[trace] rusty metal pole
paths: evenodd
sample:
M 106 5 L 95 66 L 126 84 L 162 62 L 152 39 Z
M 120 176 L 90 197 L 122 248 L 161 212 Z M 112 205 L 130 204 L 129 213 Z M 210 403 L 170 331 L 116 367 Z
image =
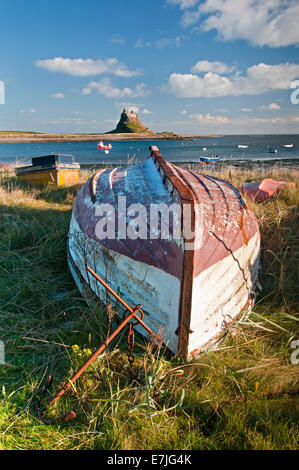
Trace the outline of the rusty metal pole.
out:
M 124 306 L 128 311 L 132 313 L 132 308 L 128 306 L 128 305 L 112 288 L 98 275 L 88 266 L 86 266 L 87 271 L 98 281 L 104 286 L 106 290 L 107 290 Z
M 51 401 L 49 405 L 54 405 L 61 397 L 66 391 L 70 389 L 75 382 L 87 368 L 96 358 L 120 332 L 129 322 L 133 318 L 139 322 L 151 335 L 154 339 L 159 340 L 155 333 L 143 322 L 143 320 L 136 315 L 139 310 L 142 313 L 142 305 L 131 308 L 111 287 L 92 270 L 89 266 L 86 266 L 87 271 L 93 276 L 125 307 L 129 314 L 122 322 L 113 332 L 102 344 L 90 357 L 72 377 L 67 381 L 64 384 L 60 389 L 54 396 Z
M 71 378 L 66 382 L 64 384 L 51 400 L 50 405 L 54 405 L 67 390 L 70 389 L 71 385 L 75 383 L 75 382 L 80 376 L 87 368 L 96 358 L 109 344 L 126 325 L 135 315 L 141 308 L 141 306 L 130 310 L 132 310 L 122 323 L 116 328 L 106 341 L 105 340 L 102 344 L 89 358 Z

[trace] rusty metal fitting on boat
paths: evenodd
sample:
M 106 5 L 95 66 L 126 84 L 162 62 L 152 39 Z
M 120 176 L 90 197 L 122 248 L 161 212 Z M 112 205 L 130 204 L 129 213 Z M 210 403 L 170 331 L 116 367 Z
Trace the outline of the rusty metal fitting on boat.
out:
M 130 339 L 128 343 L 129 347 L 129 352 L 131 353 L 134 342 L 133 322 L 129 323 L 133 319 L 136 320 L 136 324 L 141 324 L 156 342 L 160 342 L 158 337 L 143 321 L 144 315 L 142 309 L 142 305 L 131 307 L 97 274 L 88 266 L 86 266 L 87 271 L 109 291 L 125 308 L 129 313 L 112 333 L 78 370 L 70 379 L 67 379 L 63 385 L 53 397 L 49 404 L 51 406 L 56 404 L 58 400 L 62 397 L 64 393 L 70 389 L 76 381 L 89 366 L 105 349 L 110 343 L 123 329 L 128 323 L 130 327 L 129 331 Z M 38 395 L 37 400 L 37 412 L 40 419 L 47 424 L 52 424 L 56 422 L 61 422 L 70 420 L 76 418 L 76 412 L 70 411 L 64 415 L 54 419 L 46 419 L 40 411 L 40 398 Z M 42 395 L 43 395 L 52 382 L 52 378 L 51 381 L 48 381 L 42 389 Z M 141 315 L 141 319 L 137 314 L 139 311 Z

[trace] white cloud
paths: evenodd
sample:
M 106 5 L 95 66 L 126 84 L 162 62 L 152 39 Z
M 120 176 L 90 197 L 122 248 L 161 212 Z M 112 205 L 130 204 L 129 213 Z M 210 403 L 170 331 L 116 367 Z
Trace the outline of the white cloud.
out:
M 130 70 L 115 58 L 110 58 L 105 60 L 81 59 L 83 58 L 74 59 L 58 57 L 52 58 L 54 59 L 39 60 L 35 62 L 36 66 L 47 70 L 51 72 L 64 73 L 74 76 L 78 76 L 82 77 L 93 76 L 104 74 L 111 74 L 120 77 L 124 77 L 126 78 L 135 76 L 141 73 L 137 70 Z
M 207 60 L 200 60 L 191 68 L 191 72 L 195 73 L 208 72 L 212 72 L 220 74 L 225 74 L 233 71 L 235 67 L 230 67 L 226 64 L 222 62 L 218 61 L 211 62 Z
M 181 132 L 184 127 L 188 133 L 202 133 L 229 134 L 249 134 L 254 133 L 258 134 L 269 133 L 297 133 L 298 127 L 299 117 L 294 115 L 288 115 L 280 117 L 267 118 L 251 117 L 244 118 L 206 114 L 193 114 L 189 116 L 190 120 L 183 122 L 170 121 L 168 124 L 168 129 L 171 124 L 174 132 Z M 153 125 L 152 127 L 157 128 Z
M 212 115 L 208 113 L 206 115 L 200 114 L 194 114 L 190 115 L 190 118 L 194 119 L 199 122 L 203 124 L 213 125 L 217 124 L 221 124 L 225 123 L 226 124 L 230 122 L 229 118 L 225 116 L 217 115 Z
M 221 39 L 226 40 L 242 39 L 247 40 L 256 45 L 262 46 L 267 45 L 271 47 L 277 47 L 299 44 L 299 5 L 298 0 L 205 0 L 194 10 L 189 9 L 198 3 L 186 0 L 168 0 L 168 3 L 177 4 L 183 9 L 187 9 L 184 13 L 182 19 L 182 24 L 185 26 L 193 25 L 199 22 L 200 29 L 204 31 L 216 30 Z
M 152 114 L 152 112 L 146 108 L 144 108 L 139 112 L 142 114 Z
M 32 114 L 36 112 L 36 110 L 34 109 L 28 109 L 26 110 L 22 109 L 18 112 L 21 114 Z
M 247 75 L 243 76 L 238 73 L 231 77 L 226 77 L 215 73 L 209 72 L 202 77 L 194 74 L 188 74 L 174 73 L 169 76 L 167 84 L 164 88 L 165 91 L 172 93 L 179 97 L 213 97 L 226 96 L 257 95 L 272 90 L 278 90 L 289 89 L 291 81 L 299 75 L 299 65 L 287 63 L 275 65 L 260 64 L 247 68 Z
M 244 107 L 240 109 L 242 110 L 240 111 L 246 112 L 250 112 L 253 110 L 250 108 Z
M 144 83 L 137 84 L 137 86 L 133 89 L 126 87 L 122 89 L 117 88 L 113 86 L 109 78 L 105 78 L 97 82 L 93 81 L 88 84 L 84 89 L 83 87 L 82 94 L 85 95 L 90 94 L 94 89 L 98 93 L 103 95 L 108 98 L 114 98 L 135 97 L 140 97 L 148 95 L 149 91 Z
M 260 106 L 260 109 L 263 110 L 278 110 L 282 108 L 276 103 L 274 102 L 268 105 L 264 105 Z
M 55 99 L 62 99 L 64 98 L 64 94 L 59 92 L 58 93 L 52 94 L 50 96 Z
M 181 9 L 191 8 L 196 5 L 199 1 L 200 0 L 167 0 L 167 3 L 171 5 L 176 5 L 180 6 Z
M 230 94 L 231 82 L 228 78 L 215 74 L 209 72 L 202 78 L 192 74 L 186 74 L 174 73 L 170 75 L 167 85 L 164 90 L 174 94 L 179 97 L 186 97 L 190 98 L 195 97 L 212 97 L 225 96 Z
M 182 115 L 186 115 L 187 114 L 187 110 L 182 110 L 181 113 Z

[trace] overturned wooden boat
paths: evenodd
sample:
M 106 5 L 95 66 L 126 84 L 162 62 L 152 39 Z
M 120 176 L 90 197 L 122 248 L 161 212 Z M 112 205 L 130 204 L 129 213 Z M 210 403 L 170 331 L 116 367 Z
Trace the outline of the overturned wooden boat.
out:
M 164 342 L 172 352 L 183 357 L 192 358 L 222 337 L 231 323 L 242 317 L 252 306 L 259 268 L 260 236 L 257 221 L 237 190 L 229 183 L 223 180 L 178 167 L 164 160 L 157 147 L 150 147 L 150 157 L 137 164 L 99 171 L 79 190 L 73 211 L 68 238 L 68 251 L 69 267 L 78 287 L 83 293 L 87 286 L 106 303 L 111 303 L 119 313 L 123 313 L 120 304 L 116 305 L 110 295 L 87 269 L 88 265 L 130 305 L 142 304 L 144 320 L 155 333 L 164 334 Z
M 281 189 L 285 187 L 295 187 L 295 182 L 277 181 L 269 178 L 259 181 L 255 181 L 242 184 L 241 190 L 242 194 L 245 194 L 253 199 L 257 202 L 265 202 L 275 194 Z
M 22 181 L 26 182 L 30 184 L 43 185 L 54 184 L 52 185 L 62 186 L 76 184 L 78 181 L 78 176 L 80 165 L 74 161 L 74 157 L 71 155 L 55 154 L 57 155 L 51 155 L 36 157 L 32 158 L 32 164 L 28 165 L 18 166 L 14 168 L 17 178 Z

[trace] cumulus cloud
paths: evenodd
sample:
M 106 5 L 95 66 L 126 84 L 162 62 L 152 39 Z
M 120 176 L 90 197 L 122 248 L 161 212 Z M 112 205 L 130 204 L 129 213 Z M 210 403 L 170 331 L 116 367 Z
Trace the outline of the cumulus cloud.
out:
M 117 88 L 113 86 L 109 78 L 105 78 L 97 82 L 92 81 L 82 90 L 82 94 L 85 95 L 91 94 L 94 89 L 98 93 L 103 95 L 108 98 L 114 98 L 135 97 L 140 97 L 148 95 L 149 91 L 144 83 L 137 84 L 137 86 L 133 89 L 126 87 L 122 89 Z
M 51 94 L 50 96 L 55 99 L 62 99 L 64 98 L 64 94 L 59 92 L 57 93 Z
M 268 105 L 264 105 L 260 106 L 260 109 L 263 110 L 278 110 L 282 108 L 276 103 L 274 102 Z
M 220 38 L 224 40 L 244 39 L 249 41 L 253 44 L 261 46 L 267 45 L 271 47 L 277 47 L 299 44 L 299 30 L 298 26 L 299 18 L 299 5 L 298 0 L 204 0 L 194 9 L 198 2 L 190 0 L 168 0 L 169 4 L 178 5 L 181 9 L 185 10 L 182 19 L 182 25 L 187 26 L 198 24 L 202 31 L 207 31 L 216 30 Z
M 299 120 L 299 116 L 290 115 L 279 117 L 276 116 L 271 118 L 249 117 L 251 118 L 232 117 L 217 115 L 212 115 L 208 113 L 206 114 L 194 114 L 190 115 L 191 120 L 187 121 L 188 129 L 192 129 L 196 132 L 219 133 L 217 134 L 227 133 L 240 134 L 247 133 L 284 132 L 286 133 L 291 132 L 296 132 Z
M 36 112 L 36 110 L 34 109 L 26 109 L 28 110 L 24 109 L 22 109 L 18 112 L 21 114 L 32 114 Z
M 194 114 L 190 115 L 191 118 L 203 124 L 213 125 L 218 124 L 226 124 L 232 121 L 226 116 L 216 115 L 212 115 L 208 113 L 204 115 L 202 114 Z
M 127 78 L 135 76 L 141 73 L 137 70 L 130 70 L 115 58 L 111 58 L 103 60 L 99 59 L 98 60 L 77 58 L 77 59 L 64 58 L 60 57 L 56 57 L 52 59 L 41 60 L 35 61 L 36 66 L 47 70 L 51 72 L 62 73 L 68 74 L 74 76 L 78 76 L 82 77 L 93 76 L 104 74 L 111 74 L 119 77 L 123 77 Z
M 252 95 L 257 95 L 272 90 L 278 90 L 289 89 L 291 81 L 299 75 L 299 65 L 296 64 L 284 63 L 276 65 L 269 65 L 262 63 L 247 68 L 247 75 L 243 76 L 238 73 L 231 77 L 227 77 L 216 73 L 209 72 L 201 76 L 193 74 L 172 73 L 169 77 L 164 90 L 174 94 L 179 97 L 210 97 Z
M 230 67 L 226 64 L 222 62 L 218 61 L 211 62 L 207 60 L 200 60 L 191 68 L 191 72 L 195 73 L 208 72 L 212 72 L 220 74 L 224 74 L 232 72 L 234 69 L 234 67 Z

